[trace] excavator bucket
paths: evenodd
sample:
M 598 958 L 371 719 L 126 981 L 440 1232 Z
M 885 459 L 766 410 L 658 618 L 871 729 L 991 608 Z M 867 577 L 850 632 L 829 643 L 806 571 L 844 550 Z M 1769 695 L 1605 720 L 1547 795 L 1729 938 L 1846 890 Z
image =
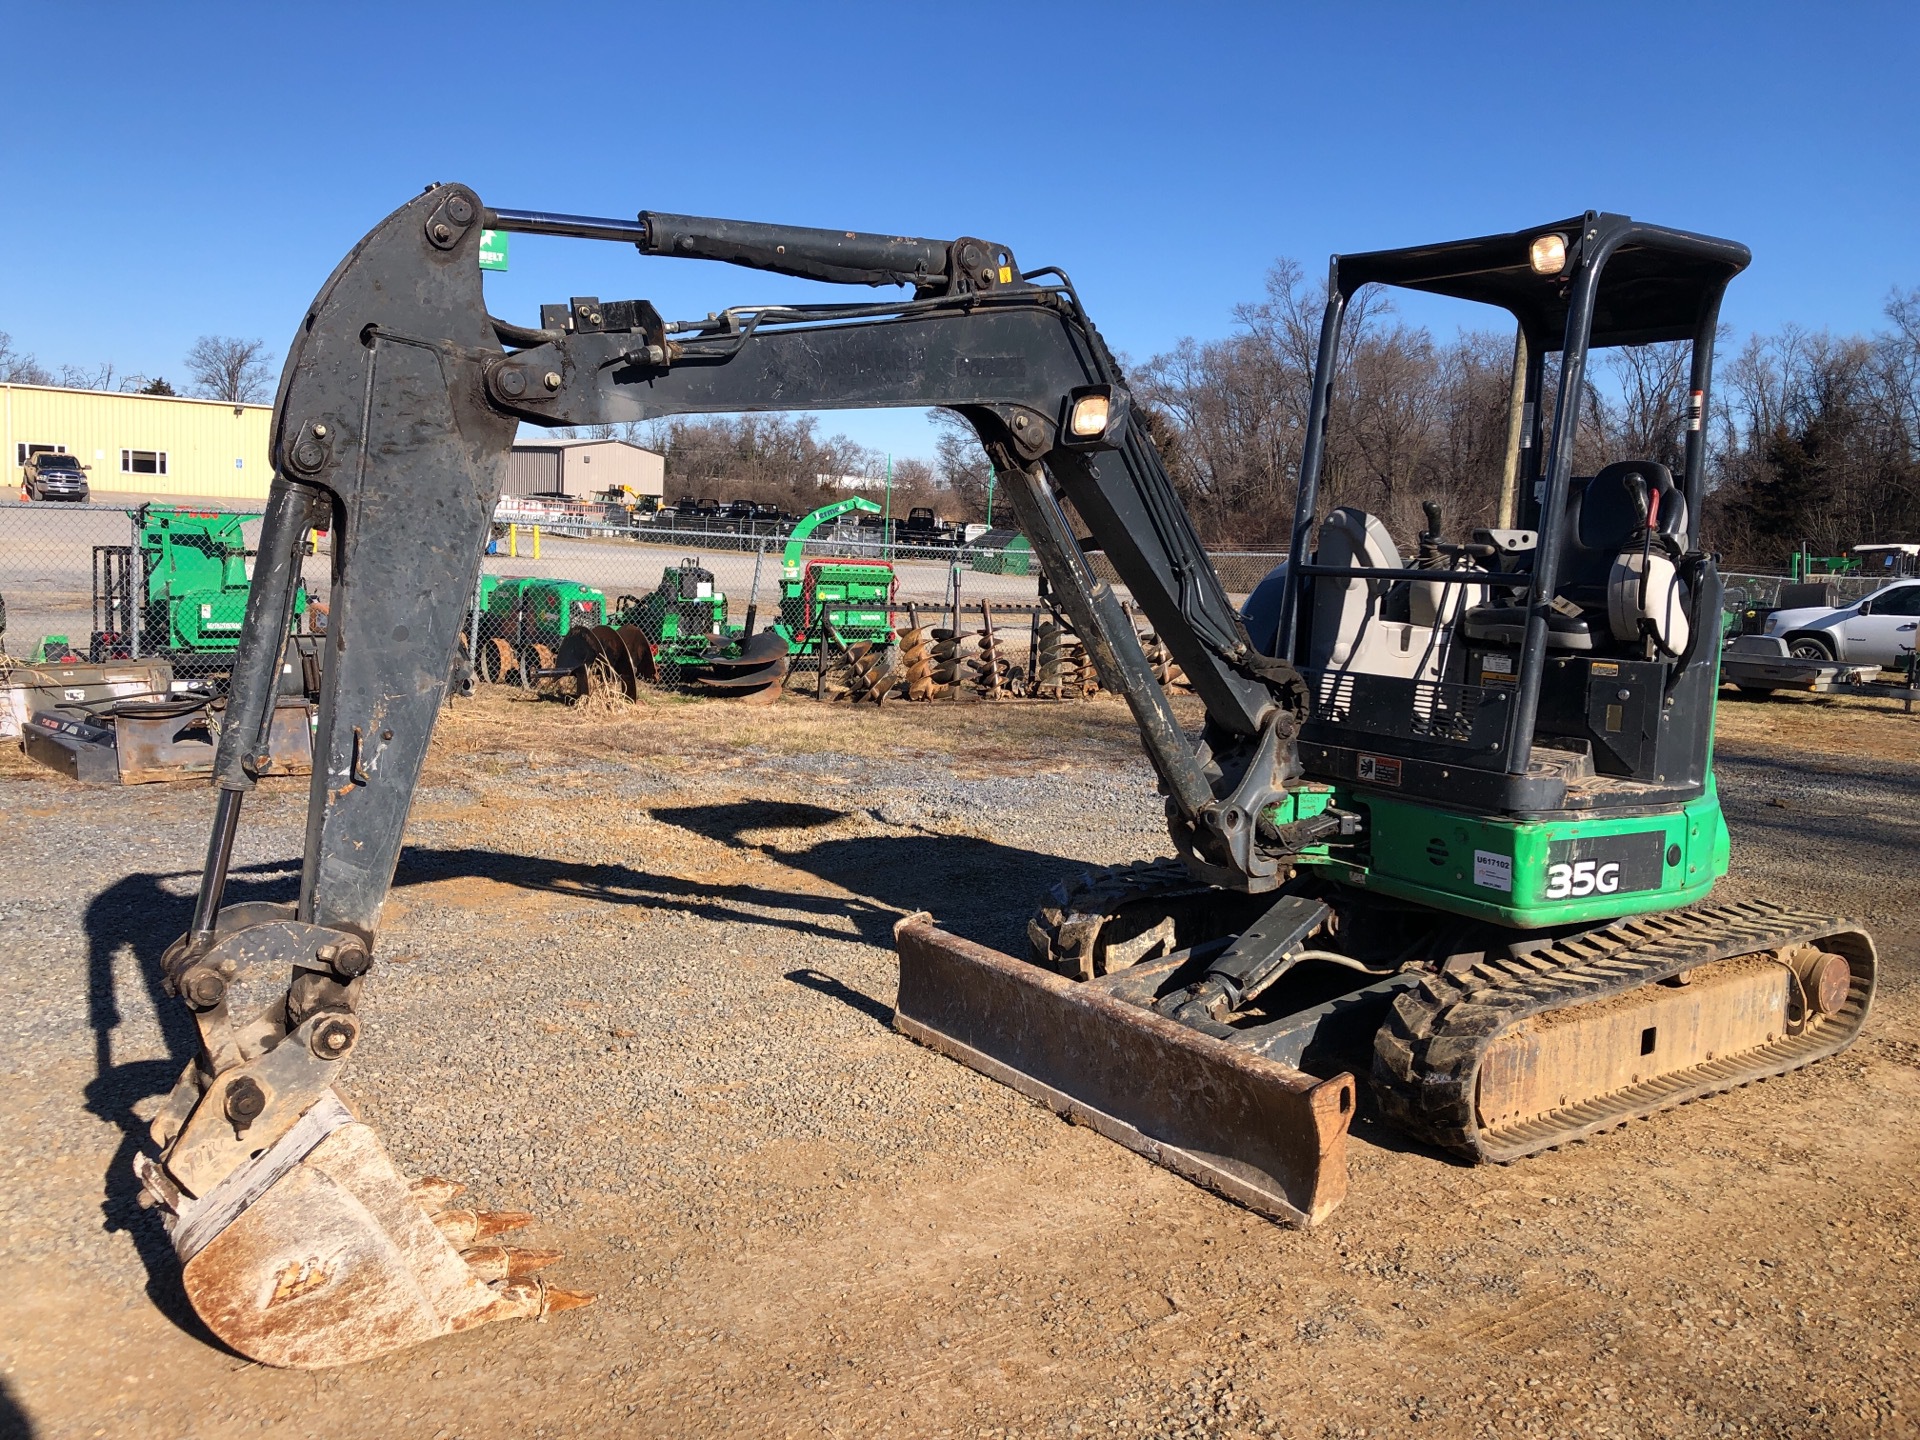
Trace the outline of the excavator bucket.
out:
M 1114 997 L 1097 981 L 1075 982 L 942 931 L 923 913 L 896 925 L 900 970 L 896 1029 L 1211 1190 L 1285 1223 L 1312 1226 L 1338 1206 L 1347 1188 L 1345 1145 L 1355 1103 L 1355 1081 L 1346 1073 L 1323 1080 Z
M 438 1178 L 405 1181 L 374 1134 L 329 1091 L 278 1142 L 197 1200 L 175 1193 L 163 1169 L 148 1161 L 142 1177 L 173 1208 L 172 1234 L 188 1298 L 216 1337 L 250 1359 L 280 1367 L 320 1368 L 362 1360 L 492 1321 L 544 1315 L 589 1303 L 594 1296 L 549 1286 L 533 1272 L 559 1258 L 558 1253 L 482 1242 L 532 1221 L 520 1212 L 480 1212 L 447 1208 L 462 1187 Z

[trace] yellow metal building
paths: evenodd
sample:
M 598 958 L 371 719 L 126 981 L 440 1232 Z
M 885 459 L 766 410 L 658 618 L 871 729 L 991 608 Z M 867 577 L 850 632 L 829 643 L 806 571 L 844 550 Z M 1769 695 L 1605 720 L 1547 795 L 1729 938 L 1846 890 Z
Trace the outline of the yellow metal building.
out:
M 264 501 L 272 478 L 268 459 L 271 406 L 0 383 L 0 436 L 4 441 L 8 487 L 16 486 L 27 457 L 36 450 L 53 449 L 77 456 L 88 469 L 87 480 L 95 499 L 117 493 Z

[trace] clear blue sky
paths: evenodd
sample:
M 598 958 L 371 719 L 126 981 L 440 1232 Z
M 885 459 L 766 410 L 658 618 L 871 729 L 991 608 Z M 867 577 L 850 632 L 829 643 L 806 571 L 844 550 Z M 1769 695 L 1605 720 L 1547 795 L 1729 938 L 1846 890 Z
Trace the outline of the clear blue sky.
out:
M 306 303 L 339 257 L 378 218 L 432 180 L 464 180 L 492 204 L 623 216 L 642 208 L 931 235 L 976 234 L 1008 243 L 1024 266 L 1064 265 L 1115 348 L 1142 358 L 1189 334 L 1222 334 L 1276 255 L 1295 255 L 1316 272 L 1327 254 L 1516 228 L 1596 207 L 1735 237 L 1756 251 L 1725 312 L 1735 329 L 1875 327 L 1890 289 L 1920 284 L 1912 237 L 1920 230 L 1920 7 L 1905 5 L 1348 5 L 1300 6 L 524 5 L 19 5 L 10 19 L 15 90 L 0 154 L 7 262 L 0 269 L 0 329 L 48 365 L 113 360 L 121 371 L 180 376 L 180 356 L 201 332 L 265 337 L 279 357 Z M 814 287 L 718 266 L 642 259 L 624 247 L 516 236 L 512 272 L 488 282 L 495 312 L 532 323 L 540 301 L 647 296 L 676 318 L 746 301 L 794 298 Z M 931 451 L 931 432 L 917 411 L 829 419 L 856 440 L 905 455 Z

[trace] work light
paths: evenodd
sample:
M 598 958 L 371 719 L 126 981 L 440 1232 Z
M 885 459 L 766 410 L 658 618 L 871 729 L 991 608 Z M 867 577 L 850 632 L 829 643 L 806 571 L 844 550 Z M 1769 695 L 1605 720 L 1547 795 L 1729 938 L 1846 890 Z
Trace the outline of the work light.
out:
M 1089 439 L 1102 435 L 1107 429 L 1110 412 L 1110 397 L 1102 393 L 1089 393 L 1081 396 L 1075 401 L 1070 412 L 1069 431 L 1076 438 Z

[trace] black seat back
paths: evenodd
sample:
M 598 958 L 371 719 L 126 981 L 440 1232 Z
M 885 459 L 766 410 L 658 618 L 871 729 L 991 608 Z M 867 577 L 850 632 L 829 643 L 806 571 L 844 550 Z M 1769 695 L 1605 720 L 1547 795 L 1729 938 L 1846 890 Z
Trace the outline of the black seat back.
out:
M 1668 467 L 1652 461 L 1622 461 L 1607 465 L 1586 484 L 1578 511 L 1576 537 L 1581 548 L 1617 554 L 1639 535 L 1641 519 L 1631 478 L 1638 476 L 1648 495 L 1654 528 L 1663 534 L 1681 534 L 1685 525 L 1685 505 Z
M 1561 593 L 1585 607 L 1604 604 L 1604 590 L 1614 559 L 1640 536 L 1641 516 L 1631 476 L 1644 483 L 1655 530 L 1667 535 L 1683 534 L 1686 526 L 1685 499 L 1675 485 L 1669 467 L 1652 461 L 1623 461 L 1610 464 L 1582 484 L 1576 481 L 1570 499 L 1566 533 L 1569 539 L 1561 569 Z

